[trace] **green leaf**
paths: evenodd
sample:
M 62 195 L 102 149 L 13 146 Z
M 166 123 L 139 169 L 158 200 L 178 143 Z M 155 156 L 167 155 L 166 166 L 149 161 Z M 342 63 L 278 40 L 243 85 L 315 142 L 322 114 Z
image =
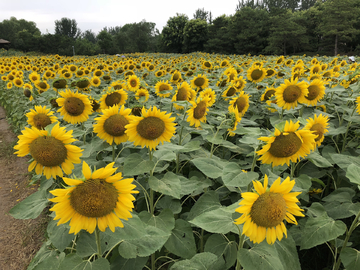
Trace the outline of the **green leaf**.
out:
M 95 236 L 94 234 L 91 234 L 86 231 L 81 231 L 79 235 L 79 237 L 76 243 L 76 249 L 77 255 L 79 255 L 81 257 L 86 257 L 92 255 L 92 254 L 97 253 L 97 246 Z
M 330 154 L 331 159 L 341 168 L 345 170 L 347 170 L 347 167 L 352 164 L 356 165 L 356 166 L 360 167 L 360 158 L 341 154 Z
M 224 183 L 225 186 L 230 187 L 243 187 L 248 185 L 253 180 L 257 180 L 259 176 L 257 173 L 253 172 L 243 172 L 241 168 L 241 167 L 234 163 L 229 163 L 224 166 L 224 167 L 222 175 L 222 179 Z
M 182 258 L 189 259 L 193 257 L 196 253 L 196 246 L 194 237 L 191 225 L 186 221 L 181 219 L 177 219 L 175 223 L 175 228 L 172 230 L 171 235 L 165 244 L 165 248 L 174 254 Z
M 221 176 L 222 174 L 223 166 L 217 161 L 213 159 L 209 158 L 196 158 L 192 160 L 192 163 L 203 173 L 210 178 L 217 178 Z
M 360 172 L 360 166 L 358 166 L 352 163 L 352 164 L 349 165 L 346 172 L 346 176 L 350 181 L 351 182 L 355 184 L 360 185 L 360 176 L 359 178 Z
M 175 198 L 180 199 L 181 195 L 181 185 L 180 180 L 177 175 L 171 172 L 167 172 L 160 180 L 154 176 L 149 177 L 149 185 L 154 191 L 167 195 L 169 195 Z
M 318 245 L 322 244 L 326 242 L 334 239 L 344 234 L 346 230 L 346 226 L 343 222 L 339 220 L 335 220 L 331 218 L 326 215 L 315 217 L 309 217 L 302 231 L 301 249 L 309 249 Z
M 224 270 L 230 268 L 235 262 L 237 258 L 237 243 L 232 241 L 230 243 L 223 235 L 217 234 L 213 234 L 207 239 L 204 250 L 206 252 L 210 252 L 218 256 L 219 257 L 220 256 L 224 257 L 225 264 L 226 268 L 224 268 Z
M 308 161 L 309 160 L 318 167 L 324 168 L 325 167 L 332 167 L 332 165 L 327 159 L 323 157 L 317 152 L 311 152 L 307 157 Z
M 145 173 L 149 173 L 154 167 L 154 162 L 147 160 L 142 159 L 141 155 L 136 153 L 132 153 L 134 154 L 129 155 L 125 160 L 123 171 L 124 176 L 130 176 L 139 175 Z
M 32 260 L 27 268 L 27 270 L 58 270 L 61 262 L 65 257 L 65 253 L 60 253 L 60 254 L 56 251 L 50 248 L 50 246 L 51 242 L 49 241 L 44 244 L 43 245 Z
M 32 194 L 16 205 L 9 211 L 9 214 L 13 217 L 17 219 L 34 219 L 38 217 L 46 206 L 50 203 L 49 202 L 46 196 L 47 194 L 46 190 L 41 190 Z
M 105 149 L 110 145 L 105 141 L 96 136 L 93 138 L 92 138 L 91 142 L 80 147 L 84 149 L 84 150 L 81 157 L 83 160 L 83 158 L 87 158 L 95 155 L 93 154 L 96 153 Z
M 169 209 L 175 214 L 177 214 L 181 212 L 182 208 L 180 200 L 176 199 L 171 196 L 164 195 L 157 203 L 157 208 L 164 209 L 168 208 Z
M 219 260 L 218 258 L 219 257 L 214 254 L 207 252 L 202 252 L 204 253 L 199 253 L 189 260 L 185 260 L 177 262 L 169 269 L 172 270 L 223 270 L 225 265 L 223 264 L 225 264 L 223 260 Z
M 274 245 L 270 245 L 265 241 L 264 241 L 250 249 L 240 249 L 238 253 L 238 258 L 240 262 L 244 269 L 259 270 L 285 270 L 290 269 L 294 270 L 301 269 L 298 257 L 294 240 L 289 235 L 288 238 L 284 238 L 280 241 L 276 241 Z
M 232 216 L 238 206 L 238 203 L 225 207 L 221 206 L 220 208 L 210 211 L 204 213 L 197 216 L 193 219 L 188 222 L 207 231 L 213 233 L 217 233 L 226 234 L 231 231 L 237 233 L 238 233 L 237 227 L 234 223 Z
M 132 259 L 126 259 L 120 256 L 118 256 L 111 264 L 111 269 L 122 270 L 143 270 L 144 268 L 144 266 L 148 260 L 148 257 L 139 257 Z
M 360 269 L 360 252 L 357 250 L 349 247 L 345 247 L 341 252 L 340 254 L 340 258 L 346 270 L 356 270 Z
M 202 195 L 192 207 L 189 214 L 187 220 L 191 220 L 200 215 L 209 211 L 211 211 L 217 209 L 221 207 L 218 194 L 214 191 L 208 191 Z
M 176 155 L 175 155 L 174 151 L 170 150 L 156 150 L 153 155 L 159 160 L 170 161 L 172 161 L 176 159 Z
M 181 195 L 186 195 L 190 194 L 195 191 L 199 189 L 203 190 L 204 189 L 212 185 L 212 181 L 210 179 L 202 177 L 202 178 L 195 176 L 190 177 L 190 179 L 183 176 L 178 176 L 180 180 L 181 186 Z
M 60 251 L 64 251 L 64 250 L 74 238 L 74 234 L 69 234 L 69 226 L 65 224 L 60 224 L 62 225 L 57 226 L 57 221 L 51 220 L 48 225 L 47 228 L 47 233 L 50 240 L 55 247 Z
M 61 263 L 59 268 L 57 269 L 62 270 L 110 270 L 110 265 L 107 259 L 103 258 L 100 258 L 92 262 L 87 260 L 83 261 L 81 257 L 79 255 L 75 254 L 68 254 Z
M 141 212 L 138 216 L 142 221 L 148 225 L 150 225 L 160 229 L 165 232 L 171 232 L 173 229 L 175 225 L 175 221 L 174 216 L 171 210 L 169 209 L 163 209 L 158 216 L 153 215 L 150 213 L 146 211 Z

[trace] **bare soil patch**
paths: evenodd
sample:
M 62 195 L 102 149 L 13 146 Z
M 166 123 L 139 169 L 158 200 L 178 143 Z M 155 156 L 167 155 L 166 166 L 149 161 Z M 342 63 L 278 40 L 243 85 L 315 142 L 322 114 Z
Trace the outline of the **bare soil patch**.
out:
M 0 106 L 0 270 L 21 270 L 26 269 L 31 260 L 39 249 L 45 239 L 45 234 L 47 219 L 45 215 L 41 215 L 36 220 L 18 220 L 9 215 L 8 212 L 11 208 L 37 190 L 37 186 L 29 186 L 29 182 L 30 176 L 28 172 L 28 157 L 20 158 L 13 154 L 13 147 L 17 141 L 17 137 L 11 130 L 9 125 L 6 120 L 6 114 L 4 109 Z

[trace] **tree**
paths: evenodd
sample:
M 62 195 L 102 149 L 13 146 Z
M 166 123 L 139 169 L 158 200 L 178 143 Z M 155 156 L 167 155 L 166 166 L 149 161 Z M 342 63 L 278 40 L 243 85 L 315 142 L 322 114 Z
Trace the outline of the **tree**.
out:
M 66 36 L 71 37 L 69 38 L 75 39 L 79 37 L 81 33 L 81 30 L 77 27 L 77 23 L 75 19 L 70 20 L 72 19 L 66 18 L 65 17 L 58 20 L 56 20 L 55 23 L 55 34 Z
M 116 49 L 114 45 L 113 36 L 109 33 L 107 32 L 106 28 L 102 30 L 101 30 L 97 36 L 98 44 L 101 49 L 102 53 L 107 54 L 114 54 L 116 53 Z
M 87 30 L 81 34 L 81 36 L 84 40 L 85 39 L 94 44 L 96 44 L 97 40 L 96 39 L 96 34 L 91 30 Z
M 212 23 L 208 27 L 208 39 L 206 43 L 204 44 L 204 48 L 207 52 L 224 53 L 229 53 L 233 52 L 231 44 L 230 44 L 228 36 L 228 26 L 232 18 L 228 16 L 224 15 L 218 17 L 214 19 Z
M 209 14 L 209 12 L 205 11 L 203 7 L 202 9 L 197 9 L 193 15 L 193 19 L 201 19 L 207 21 Z
M 0 37 L 3 39 L 10 41 L 15 48 L 16 48 L 17 44 L 16 38 L 17 39 L 18 32 L 22 32 L 25 31 L 27 32 L 21 36 L 24 38 L 26 34 L 27 38 L 28 38 L 36 36 L 40 36 L 41 32 L 40 31 L 36 26 L 36 23 L 31 21 L 27 21 L 23 19 L 18 20 L 14 17 L 12 17 L 8 20 L 3 20 L 0 24 Z M 21 41 L 17 43 L 20 45 Z M 23 43 L 21 46 L 24 45 Z
M 186 24 L 189 20 L 187 15 L 177 13 L 176 16 L 170 18 L 165 26 L 162 31 L 162 37 L 161 41 L 164 48 L 165 48 L 166 52 L 178 53 L 182 52 L 183 43 L 184 37 L 184 29 Z
M 206 20 L 200 19 L 193 19 L 189 21 L 185 24 L 184 30 L 183 51 L 186 53 L 197 51 L 203 51 L 205 42 L 207 41 L 208 26 Z
M 323 11 L 320 15 L 322 19 L 318 27 L 318 31 L 325 37 L 332 37 L 334 46 L 334 54 L 337 55 L 340 42 L 351 42 L 354 36 L 358 35 L 360 33 L 360 29 L 356 29 L 354 26 L 357 20 L 360 15 L 360 11 L 356 4 L 356 0 L 328 0 L 323 3 Z
M 231 21 L 229 25 L 228 36 L 229 43 L 232 43 L 234 47 L 234 53 L 241 54 L 245 54 L 249 53 L 254 54 L 259 54 L 263 52 L 264 48 L 268 45 L 269 27 L 269 14 L 265 9 L 257 8 L 244 7 L 236 12 Z

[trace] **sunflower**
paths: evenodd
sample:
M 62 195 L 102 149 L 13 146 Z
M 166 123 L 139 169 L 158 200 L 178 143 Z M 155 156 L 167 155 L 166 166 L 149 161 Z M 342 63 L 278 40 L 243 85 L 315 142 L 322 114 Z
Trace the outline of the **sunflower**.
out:
M 192 107 L 186 111 L 187 115 L 188 115 L 187 122 L 189 122 L 191 126 L 195 125 L 195 127 L 199 127 L 201 124 L 201 122 L 206 122 L 206 116 L 208 111 L 209 111 L 208 107 L 209 97 L 206 97 L 202 99 L 199 96 L 196 101 L 197 102 L 191 101 L 190 102 L 192 106 Z
M 11 89 L 13 87 L 13 83 L 12 82 L 8 82 L 7 85 L 7 89 Z
M 227 88 L 222 94 L 222 97 L 226 100 L 230 99 L 231 98 L 236 95 L 239 91 L 237 89 L 234 85 L 233 83 L 230 83 Z
M 119 105 L 115 105 L 107 109 L 102 110 L 102 115 L 94 119 L 96 122 L 93 127 L 95 132 L 99 138 L 104 140 L 112 146 L 112 143 L 119 144 L 123 142 L 127 141 L 128 137 L 125 133 L 126 128 L 124 127 L 130 122 L 131 118 L 130 114 L 132 109 L 127 109 L 123 106 L 119 107 Z
M 190 81 L 191 85 L 192 88 L 198 91 L 200 91 L 208 87 L 209 86 L 209 82 L 208 78 L 204 75 L 199 74 L 199 75 L 195 77 Z
M 249 68 L 247 72 L 247 76 L 248 80 L 254 83 L 257 83 L 262 81 L 266 76 L 266 69 L 255 65 L 250 68 Z
M 40 130 L 34 127 L 29 128 L 25 127 L 25 130 L 22 131 L 22 135 L 18 135 L 19 141 L 13 148 L 18 151 L 14 152 L 20 157 L 30 154 L 33 160 L 28 168 L 29 173 L 35 168 L 36 174 L 40 175 L 44 174 L 48 180 L 52 175 L 53 179 L 57 176 L 63 177 L 63 172 L 69 176 L 74 168 L 73 163 L 80 163 L 80 157 L 83 150 L 76 146 L 70 144 L 76 140 L 72 136 L 72 130 L 67 132 L 64 127 L 60 127 L 58 122 L 50 131 L 46 130 Z
M 295 184 L 295 180 L 291 180 L 288 176 L 281 184 L 281 177 L 277 178 L 268 190 L 268 176 L 265 174 L 263 186 L 260 181 L 253 181 L 254 192 L 245 192 L 241 194 L 243 200 L 239 203 L 240 207 L 234 210 L 242 215 L 239 218 L 235 220 L 235 224 L 244 224 L 242 233 L 249 237 L 251 242 L 259 243 L 266 239 L 268 244 L 274 244 L 277 238 L 281 242 L 284 233 L 287 238 L 287 230 L 283 221 L 285 219 L 288 223 L 297 224 L 296 218 L 294 216 L 304 217 L 303 210 L 296 204 L 300 201 L 295 197 L 302 193 L 300 192 L 290 192 Z
M 144 88 L 141 88 L 137 90 L 135 94 L 135 99 L 138 101 L 143 102 L 147 102 L 149 98 L 149 92 L 148 90 Z
M 172 94 L 171 93 L 170 91 L 174 88 L 167 82 L 169 81 L 160 81 L 155 84 L 155 93 L 160 97 L 168 97 Z
M 181 71 L 180 73 L 177 69 L 176 71 L 174 71 L 171 77 L 170 82 L 174 83 L 175 84 L 179 83 L 182 79 Z
M 36 72 L 32 72 L 29 76 L 30 81 L 33 83 L 36 83 L 34 82 L 39 81 L 41 76 Z
M 90 81 L 91 85 L 95 87 L 96 87 L 100 86 L 101 82 L 101 81 L 100 77 L 94 76 L 90 79 Z
M 262 156 L 258 159 L 267 164 L 272 164 L 273 168 L 275 166 L 282 165 L 286 163 L 289 166 L 290 161 L 296 162 L 302 157 L 306 157 L 311 151 L 315 149 L 315 139 L 318 135 L 312 134 L 313 132 L 309 130 L 298 130 L 299 126 L 299 121 L 294 124 L 291 120 L 286 122 L 283 132 L 275 128 L 274 136 L 268 137 L 261 137 L 258 139 L 268 143 L 260 150 L 255 153 Z
M 328 116 L 323 116 L 322 114 L 318 115 L 320 116 L 314 115 L 314 118 L 309 118 L 305 120 L 308 122 L 303 129 L 313 131 L 313 134 L 317 135 L 316 139 L 315 137 L 315 142 L 318 147 L 320 146 L 324 139 L 324 134 L 328 132 L 327 128 L 329 127 L 328 120 L 329 122 L 329 120 Z
M 321 65 L 320 64 L 317 64 L 313 65 L 310 69 L 310 73 L 313 74 L 320 74 L 321 70 L 322 72 L 321 67 Z
M 125 104 L 128 97 L 128 94 L 123 89 L 115 90 L 108 89 L 108 90 L 100 99 L 100 105 L 102 110 L 105 109 L 106 109 L 115 105 L 123 105 Z
M 268 101 L 271 97 L 275 95 L 276 89 L 272 87 L 266 87 L 264 94 L 262 94 L 261 99 L 261 101 Z
M 231 106 L 232 107 L 240 114 L 240 118 L 241 117 L 245 114 L 249 107 L 249 100 L 250 96 L 243 91 L 242 91 L 238 97 L 234 97 L 229 103 L 229 111 Z
M 204 61 L 202 64 L 201 68 L 204 69 L 209 69 L 213 68 L 213 64 L 209 61 Z
M 238 92 L 240 92 L 244 89 L 247 82 L 246 81 L 241 75 L 240 77 L 236 78 L 231 82 L 233 82 L 233 86 L 237 89 Z
M 318 102 L 322 99 L 325 94 L 325 90 L 326 88 L 323 81 L 318 79 L 314 79 L 316 80 L 312 80 L 308 86 L 308 93 L 305 97 L 305 100 L 302 101 L 307 105 L 316 106 Z
M 57 89 L 62 89 L 66 88 L 67 84 L 67 80 L 63 78 L 59 78 L 61 79 L 54 80 L 52 84 L 52 85 L 56 90 L 57 92 Z
M 216 100 L 216 96 L 215 91 L 210 88 L 208 88 L 204 89 L 204 90 L 200 92 L 199 97 L 202 99 L 206 98 L 204 97 L 209 97 L 208 106 L 209 107 L 210 107 L 214 104 Z
M 81 123 L 85 122 L 89 117 L 92 112 L 92 107 L 89 99 L 86 94 L 82 94 L 77 92 L 75 93 L 68 89 L 60 93 L 61 98 L 57 98 L 56 101 L 60 108 L 58 111 L 60 115 L 64 116 L 64 120 L 72 124 Z
M 95 99 L 93 97 L 89 96 L 89 98 L 92 108 L 92 112 L 101 112 L 100 107 L 100 106 L 99 102 Z
M 57 121 L 57 117 L 53 115 L 53 113 L 50 108 L 46 108 L 46 106 L 35 106 L 35 110 L 30 108 L 30 112 L 26 114 L 27 119 L 27 123 L 33 127 L 35 127 L 40 130 L 44 129 L 47 126 Z
M 174 123 L 175 117 L 171 117 L 170 118 L 171 114 L 166 114 L 166 112 L 162 112 L 154 106 L 147 111 L 143 106 L 142 111 L 142 117 L 133 117 L 132 121 L 125 127 L 126 129 L 125 133 L 129 136 L 129 141 L 133 141 L 135 146 L 141 145 L 141 147 L 147 146 L 151 150 L 156 148 L 159 143 L 170 142 L 170 140 L 173 136 L 175 132 L 176 128 L 175 127 L 176 123 Z
M 136 75 L 132 75 L 128 77 L 127 82 L 127 86 L 130 91 L 134 92 L 138 90 L 140 86 L 140 80 Z
M 64 224 L 70 220 L 70 233 L 76 234 L 83 229 L 91 233 L 98 227 L 100 231 L 104 231 L 108 226 L 113 233 L 116 227 L 124 227 L 120 219 L 127 220 L 132 217 L 131 212 L 134 206 L 132 201 L 136 200 L 132 194 L 139 192 L 133 189 L 137 186 L 132 184 L 133 178 L 123 179 L 121 173 L 114 174 L 118 168 L 114 168 L 114 162 L 109 164 L 104 168 L 101 168 L 93 172 L 87 163 L 83 161 L 82 170 L 83 178 L 79 179 L 63 178 L 68 187 L 64 189 L 56 189 L 49 192 L 56 197 L 48 199 L 56 204 L 50 210 L 56 213 L 54 220 L 59 220 L 57 225 Z
M 48 81 L 36 81 L 34 84 L 35 86 L 38 90 L 40 94 L 47 91 L 49 88 L 50 90 L 50 85 L 46 82 Z
M 76 82 L 76 86 L 79 91 L 87 91 L 91 85 L 91 83 L 89 79 L 87 78 L 83 78 L 77 81 Z
M 276 88 L 276 93 L 275 93 L 278 106 L 282 107 L 284 109 L 289 110 L 295 107 L 296 107 L 298 102 L 303 103 L 307 102 L 305 96 L 308 95 L 308 84 L 304 81 L 298 83 L 298 79 L 292 80 L 290 81 L 285 79 L 285 83 Z
M 227 77 L 227 82 L 230 82 L 236 79 L 238 74 L 236 69 L 232 67 L 230 67 L 226 69 L 223 74 Z
M 20 78 L 15 78 L 13 81 L 14 86 L 19 87 L 23 87 L 24 83 L 22 79 Z
M 266 78 L 269 78 L 275 76 L 277 72 L 276 73 L 275 69 L 269 68 L 267 69 L 266 70 Z
M 229 124 L 230 128 L 227 130 L 229 135 L 231 137 L 235 135 L 234 131 L 237 129 L 238 122 L 239 124 L 242 118 L 241 115 L 234 106 L 229 106 L 228 111 L 229 109 L 228 115 L 231 121 Z
M 173 97 L 172 98 L 172 102 L 181 101 L 189 101 L 191 100 L 192 92 L 191 92 L 192 90 L 190 86 L 187 82 L 183 82 L 182 84 L 178 84 L 177 87 L 177 89 Z M 175 103 L 173 103 L 174 107 L 179 110 L 184 109 L 184 107 Z M 196 92 L 194 90 L 195 94 L 196 96 Z

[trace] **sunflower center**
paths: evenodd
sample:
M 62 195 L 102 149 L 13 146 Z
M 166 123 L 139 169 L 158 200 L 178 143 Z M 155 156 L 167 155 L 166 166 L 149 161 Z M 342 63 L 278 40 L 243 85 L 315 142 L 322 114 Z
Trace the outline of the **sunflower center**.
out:
M 236 88 L 234 87 L 230 87 L 226 94 L 226 96 L 233 96 L 236 92 Z
M 165 129 L 165 123 L 160 119 L 156 117 L 151 116 L 145 118 L 141 120 L 137 126 L 137 131 L 141 137 L 150 140 L 154 140 L 161 136 L 164 133 Z
M 286 103 L 292 103 L 296 101 L 297 101 L 301 94 L 301 90 L 298 86 L 294 85 L 290 85 L 286 87 L 283 93 L 283 98 Z
M 85 106 L 82 100 L 76 97 L 71 97 L 67 98 L 64 105 L 67 112 L 69 114 L 72 116 L 78 116 L 82 114 L 85 108 Z
M 90 84 L 90 82 L 86 79 L 82 80 L 81 80 L 76 83 L 76 86 L 80 88 L 87 88 Z
M 278 158 L 289 157 L 298 152 L 302 145 L 302 141 L 300 139 L 294 132 L 290 132 L 290 133 L 286 135 L 282 134 L 276 137 L 274 141 L 271 145 L 269 151 L 271 155 Z
M 118 92 L 114 92 L 110 94 L 105 98 L 105 102 L 107 106 L 112 107 L 112 106 L 117 104 L 120 103 L 121 99 L 121 94 L 118 93 Z
M 266 75 L 268 76 L 272 76 L 275 72 L 274 70 L 270 69 L 266 71 Z
M 123 116 L 118 114 L 110 116 L 108 119 L 105 120 L 103 127 L 106 133 L 110 134 L 112 136 L 120 136 L 124 135 L 126 128 L 125 130 L 125 126 L 129 123 L 127 119 Z
M 194 80 L 194 84 L 198 87 L 200 87 L 204 85 L 205 83 L 205 79 L 201 77 L 199 77 Z
M 243 97 L 239 97 L 234 104 L 240 114 L 243 111 L 246 106 L 247 103 L 245 98 Z
M 254 203 L 251 209 L 250 214 L 252 219 L 256 225 L 268 228 L 274 227 L 280 224 L 284 219 L 286 215 L 286 202 L 282 194 L 278 193 L 268 192 L 263 193 L 259 197 Z
M 270 99 L 275 93 L 275 90 L 270 90 L 266 92 L 264 96 L 264 100 L 266 101 Z
M 137 81 L 134 79 L 130 81 L 130 85 L 133 87 L 136 87 L 137 85 Z
M 306 99 L 311 100 L 313 100 L 317 98 L 320 92 L 320 88 L 316 85 L 310 85 L 308 88 L 308 92 L 309 90 L 307 97 L 306 95 Z
M 45 128 L 47 125 L 51 124 L 51 120 L 49 116 L 43 113 L 38 113 L 40 114 L 36 114 L 33 118 L 33 120 L 35 124 L 36 128 L 40 130 Z
M 207 106 L 206 107 L 206 102 L 204 101 L 200 101 L 197 105 L 195 109 L 194 108 L 194 112 L 193 115 L 195 119 L 200 119 L 205 115 Z
M 187 100 L 188 92 L 186 88 L 182 87 L 178 90 L 178 92 L 176 98 L 177 101 L 180 101 Z
M 319 123 L 317 123 L 313 125 L 310 130 L 315 132 L 313 134 L 317 135 L 317 137 L 315 139 L 316 142 L 321 140 L 323 137 L 324 132 L 325 134 L 325 129 L 323 125 Z
M 206 61 L 204 64 L 205 67 L 210 68 L 211 66 L 210 62 Z
M 160 93 L 161 91 L 165 91 L 170 90 L 170 88 L 168 84 L 161 84 L 159 88 Z
M 47 87 L 46 83 L 42 82 L 39 83 L 39 88 L 41 88 L 43 90 L 47 88 Z
M 175 75 L 174 73 L 172 78 L 175 82 L 176 81 L 180 79 L 180 74 L 179 73 L 175 73 Z
M 251 74 L 251 78 L 254 80 L 257 80 L 261 78 L 263 74 L 263 71 L 259 69 L 254 69 L 256 70 L 253 70 Z
M 53 137 L 42 136 L 37 138 L 31 143 L 29 147 L 31 156 L 39 163 L 44 166 L 48 167 L 57 166 L 61 165 L 67 158 L 67 150 L 62 141 L 59 140 Z
M 112 212 L 116 208 L 116 204 L 118 200 L 118 192 L 116 188 L 111 184 L 102 179 L 90 179 L 79 185 L 71 192 L 70 197 L 70 203 L 76 212 L 83 216 L 97 218 L 105 216 Z
M 29 89 L 25 89 L 23 93 L 24 93 L 25 96 L 29 98 L 30 96 L 31 98 L 31 91 Z

